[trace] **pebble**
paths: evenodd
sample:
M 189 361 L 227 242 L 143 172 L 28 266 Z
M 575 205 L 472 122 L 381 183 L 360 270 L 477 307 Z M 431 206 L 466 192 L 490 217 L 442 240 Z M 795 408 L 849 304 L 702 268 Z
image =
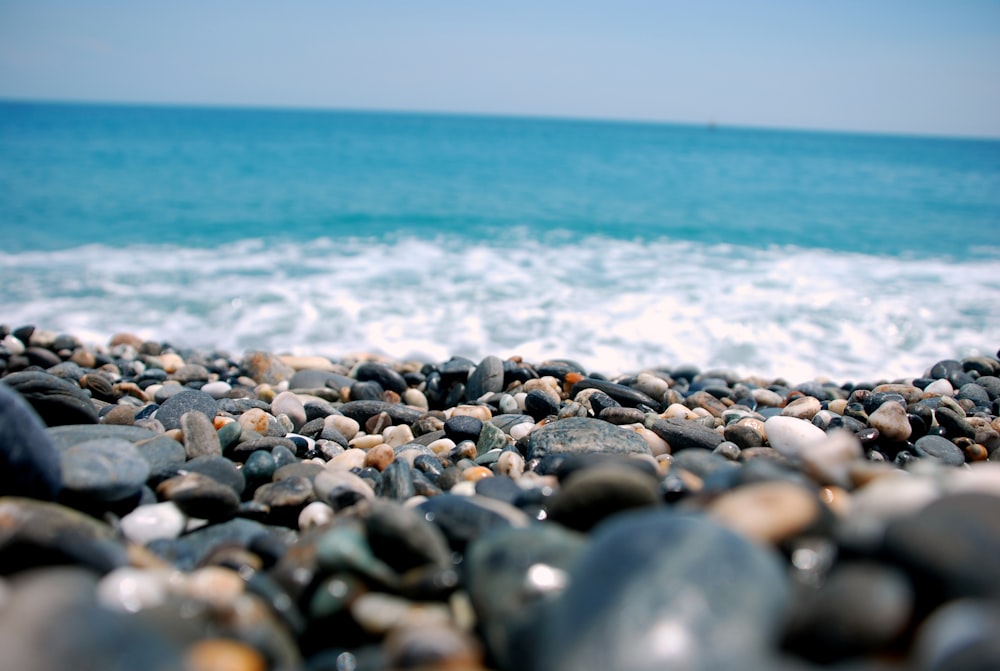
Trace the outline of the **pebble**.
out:
M 168 430 L 181 428 L 180 418 L 187 412 L 200 412 L 211 420 L 215 417 L 218 409 L 218 402 L 211 396 L 203 391 L 188 389 L 173 395 L 162 403 L 156 413 L 155 418 Z
M 827 380 L 792 382 L 679 366 L 608 379 L 563 359 L 533 364 L 516 357 L 417 363 L 363 355 L 334 359 L 190 351 L 128 335 L 106 348 L 86 346 L 69 334 L 0 326 L 0 358 L 13 369 L 34 362 L 55 364 L 46 371 L 0 372 L 0 477 L 10 474 L 0 493 L 0 639 L 5 668 L 268 668 L 310 671 L 337 668 L 583 669 L 596 668 L 966 668 L 992 658 L 1000 509 L 999 361 L 989 355 L 936 363 L 925 377 L 841 385 Z M 59 647 L 25 644 L 57 629 Z
M 528 435 L 528 459 L 538 459 L 550 454 L 575 454 L 593 452 L 624 454 L 650 454 L 651 451 L 646 441 L 632 431 L 620 428 L 597 419 L 573 417 L 549 423 Z

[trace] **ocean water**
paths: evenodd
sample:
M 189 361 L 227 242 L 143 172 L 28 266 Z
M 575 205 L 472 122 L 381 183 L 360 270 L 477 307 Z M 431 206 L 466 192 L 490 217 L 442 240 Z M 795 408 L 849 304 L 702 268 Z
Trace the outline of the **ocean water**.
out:
M 530 361 L 566 356 L 607 375 L 686 363 L 789 378 L 792 382 L 824 376 L 840 381 L 915 376 L 936 360 L 995 351 L 1000 344 L 1000 141 L 878 136 L 629 123 L 377 113 L 9 103 L 0 103 L 0 322 L 74 333 L 99 344 L 116 331 L 130 331 L 183 347 L 213 347 L 237 353 L 250 348 L 340 356 L 361 351 L 422 360 L 520 354 Z

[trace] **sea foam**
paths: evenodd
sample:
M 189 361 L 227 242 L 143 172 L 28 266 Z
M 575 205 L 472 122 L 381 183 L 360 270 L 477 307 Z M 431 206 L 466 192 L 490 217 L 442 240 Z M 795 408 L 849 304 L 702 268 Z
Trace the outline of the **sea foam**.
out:
M 28 323 L 102 343 L 116 331 L 130 331 L 180 347 L 215 348 L 235 354 L 253 348 L 334 356 L 364 352 L 431 361 L 461 355 L 477 359 L 487 354 L 520 355 L 531 361 L 564 356 L 607 375 L 686 363 L 801 381 L 821 376 L 841 382 L 915 376 L 936 360 L 992 352 L 1000 335 L 1000 286 L 993 261 L 942 262 L 795 248 L 762 249 L 672 241 L 629 241 L 600 237 L 538 240 L 520 232 L 501 241 L 473 241 L 468 237 L 369 239 L 318 239 L 305 243 L 246 240 L 215 249 L 147 245 L 116 248 L 95 245 L 54 252 L 3 254 L 1 322 L 14 326 Z

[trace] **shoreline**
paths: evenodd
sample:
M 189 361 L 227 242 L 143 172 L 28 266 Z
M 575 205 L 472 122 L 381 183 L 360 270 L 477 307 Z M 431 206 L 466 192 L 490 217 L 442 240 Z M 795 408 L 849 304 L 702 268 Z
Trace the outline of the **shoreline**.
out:
M 422 363 L 361 356 L 339 359 L 248 351 L 226 358 L 206 350 L 174 349 L 122 332 L 102 346 L 83 346 L 73 335 L 0 327 L 0 644 L 14 662 L 52 671 L 86 660 L 153 668 L 321 671 L 328 669 L 641 669 L 653 664 L 688 668 L 809 669 L 832 663 L 843 669 L 944 669 L 960 658 L 1000 664 L 992 627 L 1000 618 L 1000 359 L 994 356 L 928 362 L 910 378 L 845 383 L 746 377 L 684 365 L 606 378 L 567 360 L 461 359 Z M 42 627 L 57 627 L 66 645 L 36 650 Z

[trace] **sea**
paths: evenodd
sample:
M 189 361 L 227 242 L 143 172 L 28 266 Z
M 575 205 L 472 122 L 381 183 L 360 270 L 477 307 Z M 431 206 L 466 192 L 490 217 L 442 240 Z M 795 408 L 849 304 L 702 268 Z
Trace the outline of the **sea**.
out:
M 425 361 L 519 355 L 529 362 L 566 357 L 607 376 L 686 364 L 799 381 L 823 378 L 841 383 L 918 376 L 937 360 L 995 353 L 1000 345 L 1000 141 L 649 123 L 379 112 L 6 102 L 0 102 L 0 323 L 75 334 L 90 344 L 104 344 L 112 333 L 128 331 L 182 348 L 216 349 L 237 355 L 249 349 L 340 357 L 362 353 Z

